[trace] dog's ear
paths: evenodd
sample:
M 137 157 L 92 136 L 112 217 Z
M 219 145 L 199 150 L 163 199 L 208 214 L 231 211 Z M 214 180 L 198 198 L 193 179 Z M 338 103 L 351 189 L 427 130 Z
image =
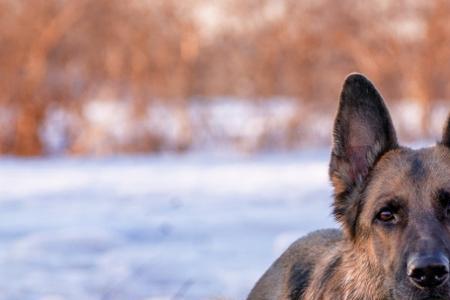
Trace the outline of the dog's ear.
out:
M 385 152 L 398 147 L 395 131 L 388 111 L 381 96 L 371 82 L 361 74 L 351 74 L 346 79 L 341 93 L 339 106 L 334 125 L 333 139 L 333 146 L 329 171 L 330 177 L 333 184 L 335 193 L 334 214 L 337 220 L 353 233 L 356 228 L 356 220 L 358 212 L 358 204 L 355 198 L 360 198 L 354 195 L 361 187 L 376 162 Z
M 441 144 L 445 146 L 450 147 L 450 114 L 447 118 L 445 125 L 444 130 L 442 137 Z

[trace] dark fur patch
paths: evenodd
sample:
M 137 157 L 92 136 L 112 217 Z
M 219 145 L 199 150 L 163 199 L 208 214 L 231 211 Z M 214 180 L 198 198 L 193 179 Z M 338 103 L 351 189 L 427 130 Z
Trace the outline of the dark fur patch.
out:
M 291 276 L 289 281 L 291 289 L 292 289 L 289 295 L 289 300 L 298 300 L 303 299 L 304 294 L 310 282 L 310 271 L 303 268 L 303 266 L 298 267 L 294 267 L 291 273 Z M 342 258 L 339 254 L 338 256 L 333 257 L 331 261 L 327 264 L 321 275 L 323 276 L 319 279 L 320 285 L 319 289 L 322 289 L 329 282 L 336 272 L 340 267 L 342 263 Z M 317 280 L 317 278 L 314 279 Z
M 412 179 L 417 182 L 420 181 L 426 177 L 427 173 L 423 163 L 421 159 L 416 155 L 415 155 L 412 160 L 410 169 L 409 174 Z
M 294 300 L 302 299 L 301 298 L 308 285 L 311 270 L 309 268 L 305 268 L 305 266 L 300 264 L 295 264 L 297 265 L 294 265 L 290 272 L 289 285 L 291 289 L 289 293 L 289 299 Z

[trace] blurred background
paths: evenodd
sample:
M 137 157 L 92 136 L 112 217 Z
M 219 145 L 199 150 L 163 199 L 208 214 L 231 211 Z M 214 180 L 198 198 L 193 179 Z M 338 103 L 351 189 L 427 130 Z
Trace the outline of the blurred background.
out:
M 357 71 L 366 74 L 379 87 L 391 106 L 410 114 L 400 125 L 405 138 L 435 134 L 434 109 L 449 99 L 450 89 L 447 83 L 450 77 L 450 30 L 448 24 L 450 5 L 447 1 L 371 1 L 362 3 L 353 1 L 248 0 L 244 1 L 166 0 L 129 1 L 107 0 L 91 1 L 83 0 L 15 1 L 1 0 L 0 5 L 0 120 L 1 124 L 0 153 L 22 155 L 141 153 L 226 148 L 247 151 L 290 149 L 329 143 L 329 131 L 342 81 L 349 72 Z
M 415 145 L 438 140 L 450 105 L 450 2 L 443 0 L 426 1 L 240 0 L 0 0 L 0 155 L 0 288 L 4 292 L 0 299 L 147 299 L 242 299 L 269 264 L 294 239 L 312 229 L 336 225 L 330 216 L 331 191 L 327 180 L 327 165 L 333 120 L 342 83 L 347 74 L 355 71 L 367 74 L 385 97 L 402 142 Z

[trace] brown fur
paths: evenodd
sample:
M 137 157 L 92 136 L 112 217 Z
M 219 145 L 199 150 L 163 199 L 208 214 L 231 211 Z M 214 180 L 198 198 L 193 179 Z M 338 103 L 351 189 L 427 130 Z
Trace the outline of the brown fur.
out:
M 313 233 L 295 242 L 270 268 L 256 284 L 249 296 L 249 300 L 277 299 L 296 300 L 340 299 L 344 300 L 395 299 L 450 299 L 450 285 L 447 280 L 435 286 L 418 286 L 406 270 L 412 265 L 413 257 L 421 255 L 450 257 L 450 118 L 445 127 L 442 142 L 434 147 L 416 150 L 399 146 L 389 114 L 381 97 L 371 83 L 364 77 L 356 74 L 348 77 L 344 85 L 334 131 L 334 142 L 330 165 L 330 177 L 335 190 L 334 213 L 342 228 L 342 234 L 336 230 L 324 230 Z M 394 215 L 393 219 L 386 221 L 380 218 L 381 212 L 387 210 Z

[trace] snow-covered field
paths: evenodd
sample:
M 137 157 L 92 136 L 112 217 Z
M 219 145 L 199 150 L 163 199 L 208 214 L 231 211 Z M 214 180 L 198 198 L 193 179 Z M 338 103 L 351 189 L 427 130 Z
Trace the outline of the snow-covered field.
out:
M 69 158 L 26 160 L 6 158 L 0 160 L 0 300 L 56 300 L 121 299 L 125 300 L 198 299 L 243 299 L 255 281 L 270 264 L 293 240 L 309 231 L 319 228 L 336 226 L 330 215 L 331 191 L 327 176 L 328 150 L 320 150 L 289 154 L 268 154 L 251 157 L 189 154 L 185 156 L 122 157 L 102 159 Z

